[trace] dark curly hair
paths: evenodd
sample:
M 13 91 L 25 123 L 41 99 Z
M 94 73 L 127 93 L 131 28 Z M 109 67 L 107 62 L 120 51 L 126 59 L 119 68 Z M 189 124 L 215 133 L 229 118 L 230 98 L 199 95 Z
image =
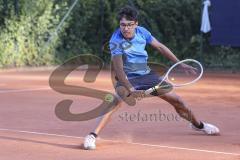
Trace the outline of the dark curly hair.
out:
M 126 6 L 122 8 L 121 8 L 119 12 L 118 13 L 117 19 L 119 22 L 122 18 L 126 18 L 126 20 L 134 21 L 138 21 L 138 11 L 134 8 L 130 6 Z

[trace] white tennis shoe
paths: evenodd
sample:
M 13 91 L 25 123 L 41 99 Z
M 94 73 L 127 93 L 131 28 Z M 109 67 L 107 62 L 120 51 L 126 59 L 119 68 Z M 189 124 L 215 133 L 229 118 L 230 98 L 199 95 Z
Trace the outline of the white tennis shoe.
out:
M 197 128 L 192 124 L 190 124 L 190 125 L 192 129 L 197 131 L 201 131 L 208 135 L 219 135 L 220 133 L 220 132 L 219 128 L 213 125 L 208 123 L 202 122 L 203 124 L 203 128 L 201 129 Z
M 84 145 L 83 143 L 84 149 L 88 150 L 92 150 L 96 149 L 96 143 L 95 145 L 96 141 L 96 137 L 95 139 L 94 135 L 91 134 L 87 135 L 84 139 Z

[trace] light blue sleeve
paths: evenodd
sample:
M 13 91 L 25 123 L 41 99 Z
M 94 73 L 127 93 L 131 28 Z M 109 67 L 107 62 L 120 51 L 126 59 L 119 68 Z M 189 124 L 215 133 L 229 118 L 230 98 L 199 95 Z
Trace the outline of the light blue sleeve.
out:
M 109 48 L 111 53 L 111 56 L 120 55 L 124 54 L 123 53 L 123 50 L 120 46 L 121 41 L 117 38 L 117 36 L 113 34 L 113 35 L 110 40 L 109 44 Z
M 151 43 L 154 38 L 151 34 L 146 28 L 142 27 L 140 27 L 140 30 L 144 36 L 146 40 L 147 45 L 148 44 Z

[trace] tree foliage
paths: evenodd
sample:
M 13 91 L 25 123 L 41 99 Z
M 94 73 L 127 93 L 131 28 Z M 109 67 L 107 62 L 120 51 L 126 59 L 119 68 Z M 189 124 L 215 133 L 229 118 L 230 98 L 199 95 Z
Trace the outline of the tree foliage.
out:
M 1 30 L 0 35 L 0 66 L 12 66 L 35 65 L 43 65 L 50 64 L 54 62 L 54 55 L 55 49 L 58 43 L 54 41 L 48 46 L 47 45 L 48 40 L 55 31 L 55 29 L 60 20 L 60 13 L 58 13 L 59 8 L 59 4 L 54 4 L 56 3 L 50 1 L 44 0 L 33 1 L 23 0 L 21 2 L 21 6 L 20 15 L 18 16 L 12 12 L 11 12 L 2 19 L 2 23 L 0 29 Z
M 219 46 L 210 46 L 209 43 L 210 34 L 204 35 L 203 40 L 204 47 L 202 56 L 200 52 L 201 34 L 200 36 L 201 1 L 191 0 L 97 0 L 79 0 L 77 4 L 62 26 L 60 32 L 56 33 L 56 28 L 74 0 L 67 1 L 63 0 L 54 1 L 40 0 L 36 1 L 32 0 L 19 0 L 19 15 L 14 14 L 13 3 L 8 4 L 9 9 L 6 13 L 2 0 L 0 10 L 1 14 L 0 19 L 0 64 L 2 67 L 7 66 L 18 66 L 31 65 L 31 66 L 61 63 L 67 59 L 77 55 L 89 53 L 102 56 L 108 64 L 111 54 L 101 51 L 103 44 L 109 41 L 111 35 L 118 26 L 116 18 L 117 11 L 124 5 L 131 5 L 138 9 L 140 16 L 139 24 L 147 28 L 158 39 L 169 47 L 180 59 L 189 58 L 199 59 L 202 57 L 207 67 L 216 67 L 221 68 L 225 67 L 234 68 L 240 68 L 240 49 L 236 48 Z M 162 62 L 167 62 L 167 60 L 149 46 L 147 49 L 150 55 L 149 61 Z M 49 40 L 50 36 L 55 38 Z M 100 18 L 103 13 L 103 19 Z M 103 28 L 100 27 L 103 23 Z

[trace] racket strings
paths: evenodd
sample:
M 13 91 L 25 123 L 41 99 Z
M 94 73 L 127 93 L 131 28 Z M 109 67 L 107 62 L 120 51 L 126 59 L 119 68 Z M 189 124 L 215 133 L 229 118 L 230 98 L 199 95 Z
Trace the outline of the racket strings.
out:
M 161 82 L 157 85 L 154 87 L 150 88 L 145 91 L 146 96 L 147 95 L 151 93 L 156 89 L 171 89 L 174 87 L 179 87 L 189 85 L 194 83 L 198 81 L 202 76 L 203 72 L 203 68 L 200 62 L 197 61 L 193 59 L 186 59 L 181 61 L 180 61 L 171 66 L 163 77 Z
M 182 63 L 181 63 L 172 68 L 173 69 L 169 72 L 168 77 L 167 76 L 169 82 L 175 86 L 180 86 L 188 84 L 192 82 L 198 78 L 200 76 L 201 72 L 201 67 L 198 63 L 190 61 Z

